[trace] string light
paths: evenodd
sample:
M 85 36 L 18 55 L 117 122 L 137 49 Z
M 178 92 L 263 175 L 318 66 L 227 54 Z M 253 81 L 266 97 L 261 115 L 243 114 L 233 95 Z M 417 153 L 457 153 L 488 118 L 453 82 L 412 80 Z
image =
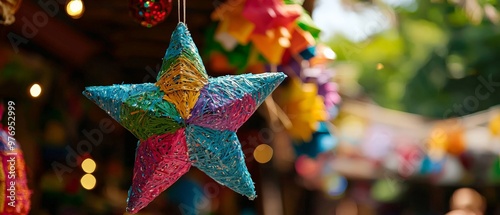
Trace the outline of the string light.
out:
M 41 86 L 40 85 L 35 83 L 36 84 L 33 84 L 30 88 L 30 95 L 35 98 L 39 96 L 41 94 L 42 90 Z
M 80 180 L 82 187 L 88 190 L 90 190 L 94 188 L 96 184 L 96 178 L 91 174 L 84 174 L 86 175 L 82 176 L 81 180 Z
M 96 168 L 96 164 L 95 161 L 90 158 L 88 158 L 84 160 L 81 164 L 81 168 L 82 168 L 84 172 L 88 173 L 92 173 L 94 172 Z
M 84 6 L 82 1 L 80 0 L 71 0 L 67 3 L 66 7 L 66 11 L 68 15 L 75 19 L 76 19 L 80 18 L 83 14 L 84 10 Z

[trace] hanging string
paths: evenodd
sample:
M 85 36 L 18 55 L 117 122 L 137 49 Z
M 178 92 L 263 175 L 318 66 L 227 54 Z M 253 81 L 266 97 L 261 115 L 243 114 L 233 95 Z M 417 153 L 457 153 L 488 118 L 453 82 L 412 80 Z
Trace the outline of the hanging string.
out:
M 183 15 L 183 19 L 181 21 L 181 0 L 178 0 L 178 20 L 179 22 L 183 22 L 186 23 L 186 0 L 182 0 Z
M 270 67 L 271 72 L 277 72 L 277 65 L 275 64 L 271 64 Z

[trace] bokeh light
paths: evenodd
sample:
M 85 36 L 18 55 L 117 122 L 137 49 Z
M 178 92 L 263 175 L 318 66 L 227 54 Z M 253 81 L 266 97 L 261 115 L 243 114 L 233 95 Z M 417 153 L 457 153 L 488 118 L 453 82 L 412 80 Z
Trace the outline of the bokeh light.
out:
M 327 194 L 332 197 L 337 197 L 342 195 L 345 191 L 347 187 L 348 183 L 345 177 L 341 175 L 337 174 L 330 174 L 332 175 L 328 175 L 323 178 L 322 185 L 323 191 Z
M 82 176 L 81 180 L 80 180 L 82 187 L 88 190 L 90 190 L 94 188 L 96 184 L 96 178 L 91 174 L 84 174 L 86 175 Z
M 90 158 L 88 158 L 84 160 L 81 164 L 82 169 L 87 173 L 92 173 L 94 172 L 96 168 L 96 164 L 94 160 Z
M 33 84 L 30 88 L 30 95 L 35 98 L 39 96 L 41 94 L 42 90 L 41 86 L 40 85 L 35 83 L 36 84 Z
M 315 160 L 304 155 L 298 157 L 295 163 L 295 166 L 297 173 L 303 177 L 308 178 L 313 177 L 319 174 L 321 167 Z
M 266 144 L 262 144 L 258 146 L 257 146 L 253 154 L 256 161 L 263 164 L 269 162 L 271 159 L 273 155 L 273 151 L 272 147 Z
M 75 19 L 76 19 L 80 18 L 83 14 L 84 8 L 83 2 L 80 0 L 71 0 L 67 3 L 66 7 L 66 11 L 68 15 Z
M 401 195 L 403 186 L 403 182 L 399 180 L 396 178 L 384 178 L 386 179 L 381 179 L 376 181 L 373 185 L 371 190 L 371 194 L 372 198 L 380 202 L 391 202 Z
M 382 70 L 384 67 L 385 66 L 381 63 L 378 63 L 376 67 L 377 70 Z
M 349 115 L 340 120 L 339 123 L 339 138 L 344 140 L 354 145 L 356 145 L 360 143 L 360 137 L 364 136 L 366 128 L 366 123 L 360 118 L 355 116 Z

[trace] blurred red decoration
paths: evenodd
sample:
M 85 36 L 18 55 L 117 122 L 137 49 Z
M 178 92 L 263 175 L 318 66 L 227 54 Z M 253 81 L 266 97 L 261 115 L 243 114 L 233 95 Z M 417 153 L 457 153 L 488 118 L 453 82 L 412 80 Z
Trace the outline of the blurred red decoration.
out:
M 283 27 L 287 28 L 290 24 L 294 23 L 297 18 L 299 18 L 303 10 L 302 6 L 295 4 L 287 5 L 281 0 L 247 0 L 244 7 L 242 14 L 246 19 L 252 22 L 255 26 L 254 32 L 258 34 L 265 34 L 268 30 L 275 29 L 279 27 Z
M 170 14 L 172 7 L 172 0 L 130 0 L 130 8 L 131 14 L 135 19 L 141 23 L 141 25 L 149 28 L 154 26 L 158 24 L 163 21 Z

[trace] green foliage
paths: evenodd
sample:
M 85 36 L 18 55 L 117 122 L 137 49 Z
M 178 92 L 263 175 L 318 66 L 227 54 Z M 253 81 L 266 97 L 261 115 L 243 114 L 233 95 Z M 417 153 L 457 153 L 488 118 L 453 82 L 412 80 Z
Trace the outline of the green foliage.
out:
M 444 118 L 452 116 L 459 116 L 479 111 L 500 103 L 500 87 L 480 93 L 488 94 L 487 98 L 477 98 L 476 90 L 478 86 L 484 84 L 480 79 L 487 80 L 491 79 L 500 83 L 500 27 L 492 23 L 489 19 L 485 18 L 478 24 L 472 24 L 464 9 L 447 1 L 441 1 L 436 3 L 426 0 L 416 0 L 418 8 L 412 11 L 398 10 L 398 26 L 394 28 L 378 34 L 368 40 L 356 44 L 342 38 L 336 38 L 331 41 L 332 48 L 337 52 L 339 61 L 353 61 L 360 70 L 359 82 L 367 95 L 379 104 L 386 107 L 420 114 L 437 118 Z M 496 0 L 485 0 L 478 2 L 482 5 L 487 3 L 498 7 Z

